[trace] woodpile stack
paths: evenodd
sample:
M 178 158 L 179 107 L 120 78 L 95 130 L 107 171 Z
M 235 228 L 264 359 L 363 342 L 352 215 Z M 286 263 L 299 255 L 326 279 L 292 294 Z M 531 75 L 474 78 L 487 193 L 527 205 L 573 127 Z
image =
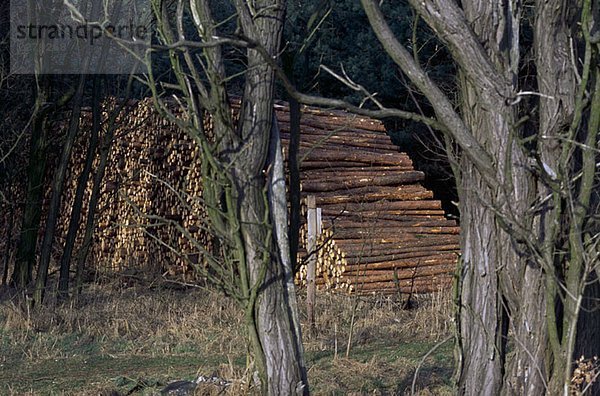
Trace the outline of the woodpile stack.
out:
M 141 264 L 146 268 L 169 271 L 173 275 L 189 272 L 191 264 L 203 264 L 202 248 L 210 251 L 212 243 L 210 236 L 205 231 L 205 211 L 202 201 L 202 186 L 199 149 L 186 133 L 180 130 L 173 124 L 160 117 L 153 107 L 151 100 L 147 99 L 139 102 L 121 123 L 105 178 L 106 186 L 100 205 L 102 210 L 98 227 L 101 250 L 97 251 L 97 258 L 109 259 L 113 267 L 122 268 Z M 181 232 L 178 226 L 188 231 L 191 237 L 199 242 L 199 247 L 194 245 L 190 239 Z M 109 251 L 102 251 L 103 240 L 105 248 Z
M 454 221 L 446 219 L 440 203 L 421 184 L 425 174 L 415 170 L 409 157 L 392 144 L 381 122 L 343 113 L 304 107 L 302 119 L 300 153 L 301 188 L 303 196 L 314 195 L 322 213 L 322 233 L 317 239 L 316 264 L 318 289 L 364 293 L 379 292 L 429 292 L 448 285 L 457 259 L 459 229 Z M 162 119 L 153 108 L 151 99 L 133 102 L 117 121 L 118 127 L 102 188 L 90 265 L 117 270 L 133 268 L 168 272 L 173 275 L 192 275 L 191 267 L 205 263 L 203 250 L 211 251 L 213 242 L 205 227 L 206 215 L 202 200 L 201 159 L 197 145 L 173 124 Z M 63 238 L 66 231 L 78 175 L 84 166 L 86 143 L 81 141 L 71 164 L 58 239 Z M 289 109 L 283 104 L 275 106 L 287 158 L 289 138 Z M 306 229 L 302 233 L 303 246 L 299 254 L 300 263 L 306 260 Z M 296 279 L 299 284 L 306 283 L 306 267 L 301 267 Z M 84 128 L 89 128 L 91 116 L 86 113 L 83 118 Z M 207 117 L 205 129 L 212 130 Z M 190 240 L 190 236 L 199 243 L 195 246 Z
M 148 271 L 166 271 L 173 275 L 194 276 L 191 267 L 195 265 L 204 265 L 203 251 L 212 249 L 212 238 L 205 230 L 205 210 L 202 200 L 202 189 L 200 153 L 196 144 L 173 124 L 162 119 L 154 109 L 150 99 L 139 101 L 132 101 L 117 120 L 118 127 L 109 157 L 98 206 L 94 240 L 89 264 L 97 268 L 119 271 L 133 269 Z M 83 139 L 75 148 L 63 201 L 62 216 L 58 227 L 57 238 L 60 245 L 65 236 L 78 176 L 84 166 L 86 143 Z M 83 129 L 91 127 L 91 115 L 89 111 L 82 116 Z M 103 117 L 105 121 L 109 116 L 108 112 L 114 108 L 114 103 L 107 102 Z M 89 180 L 84 207 L 86 209 L 92 187 L 92 180 Z M 190 235 L 183 235 L 179 227 L 185 229 Z
M 318 277 L 316 281 L 318 287 L 325 290 L 332 291 L 351 291 L 352 284 L 349 280 L 344 279 L 344 274 L 347 264 L 345 257 L 346 253 L 339 248 L 333 238 L 333 232 L 330 228 L 322 232 L 317 238 L 316 243 L 317 249 L 314 254 L 316 262 L 316 273 Z M 304 224 L 300 235 L 303 248 L 298 255 L 298 262 L 301 264 L 296 275 L 296 284 L 306 286 L 307 282 L 307 251 L 306 253 L 307 239 L 306 228 Z
M 315 195 L 317 206 L 321 208 L 323 233 L 317 246 L 317 287 L 328 290 L 347 290 L 361 293 L 432 292 L 449 285 L 459 252 L 459 228 L 455 221 L 447 219 L 439 201 L 433 199 L 433 193 L 420 184 L 424 179 L 424 173 L 415 170 L 409 157 L 392 144 L 381 122 L 345 113 L 303 108 L 300 149 L 298 155 L 300 161 L 302 196 Z M 289 109 L 281 104 L 277 111 L 285 147 L 289 141 Z M 302 265 L 296 279 L 299 284 L 306 284 L 306 266 Z M 302 264 L 307 255 L 305 247 L 299 254 Z M 306 237 L 303 231 L 302 244 L 306 247 Z

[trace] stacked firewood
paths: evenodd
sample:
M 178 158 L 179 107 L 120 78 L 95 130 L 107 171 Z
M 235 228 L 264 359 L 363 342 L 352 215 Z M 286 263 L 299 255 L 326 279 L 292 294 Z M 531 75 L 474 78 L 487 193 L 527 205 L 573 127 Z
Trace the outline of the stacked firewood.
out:
M 116 246 L 111 259 L 113 266 L 126 267 L 143 262 L 147 268 L 166 269 L 172 274 L 186 273 L 192 266 L 203 262 L 202 251 L 210 251 L 212 242 L 208 233 L 204 232 L 205 212 L 201 197 L 202 191 L 199 150 L 186 133 L 161 117 L 153 108 L 150 99 L 139 102 L 127 118 L 128 122 L 119 129 L 124 133 L 118 137 L 110 159 L 109 171 L 106 176 L 107 183 L 117 190 L 103 196 L 103 205 L 110 207 L 101 218 L 108 221 L 99 221 L 99 230 L 118 234 L 112 239 L 122 246 Z M 105 254 L 98 252 L 105 258 Z
M 328 241 L 325 245 L 316 244 L 324 251 L 318 254 L 316 286 L 326 289 L 338 288 L 361 293 L 382 292 L 431 292 L 448 285 L 456 264 L 459 248 L 459 228 L 454 221 L 447 219 L 439 201 L 433 199 L 433 193 L 420 184 L 424 179 L 424 173 L 415 170 L 409 157 L 392 144 L 381 122 L 344 113 L 305 108 L 303 112 L 299 153 L 302 196 L 314 195 L 323 215 L 321 240 Z M 287 106 L 279 106 L 277 111 L 285 147 L 289 141 L 289 114 Z M 302 265 L 298 278 L 299 284 L 306 284 L 306 267 Z M 335 268 L 333 276 L 322 268 Z M 300 253 L 301 260 L 307 256 L 303 249 Z M 330 244 L 335 247 L 335 254 L 331 254 Z
M 428 292 L 448 284 L 457 258 L 459 230 L 454 221 L 446 220 L 439 201 L 433 200 L 433 194 L 419 184 L 425 178 L 422 172 L 415 171 L 409 157 L 392 144 L 380 122 L 345 113 L 303 108 L 300 151 L 301 188 L 303 196 L 314 195 L 322 213 L 322 232 L 316 243 L 317 287 L 328 290 L 356 291 L 360 293 L 405 291 Z M 100 199 L 91 261 L 97 266 L 119 270 L 134 267 L 146 270 L 156 269 L 176 275 L 191 273 L 191 267 L 204 264 L 206 252 L 211 252 L 213 241 L 206 229 L 206 212 L 202 201 L 201 160 L 197 144 L 171 122 L 164 120 L 153 108 L 150 99 L 134 102 L 117 121 L 119 125 L 111 152 Z M 85 144 L 80 145 L 71 166 L 60 235 L 64 235 L 77 178 L 84 164 Z M 277 104 L 276 111 L 284 145 L 284 155 L 288 156 L 289 128 L 289 108 Z M 306 234 L 304 230 L 300 262 L 307 261 Z M 299 284 L 306 283 L 306 267 L 302 266 L 296 278 Z M 205 130 L 211 131 L 210 119 L 205 117 Z M 86 113 L 83 124 L 89 126 L 91 116 Z
M 351 284 L 348 280 L 344 279 L 344 274 L 346 267 L 345 253 L 337 246 L 333 236 L 332 230 L 325 230 L 316 238 L 316 248 L 313 253 L 316 264 L 316 280 L 317 288 L 326 290 L 347 291 L 351 291 Z M 300 234 L 302 250 L 298 254 L 299 271 L 296 274 L 296 283 L 303 286 L 307 285 L 307 265 L 308 255 L 306 250 L 307 242 L 306 225 L 303 225 Z
M 173 275 L 193 275 L 192 267 L 205 264 L 205 253 L 212 250 L 212 238 L 206 231 L 206 214 L 202 199 L 201 161 L 198 146 L 182 131 L 172 123 L 165 120 L 154 110 L 150 99 L 130 102 L 116 122 L 118 126 L 110 153 L 98 204 L 90 264 L 97 268 L 111 270 L 137 269 L 145 271 L 166 271 Z M 82 134 L 82 140 L 76 145 L 65 190 L 63 215 L 59 223 L 58 242 L 62 242 L 69 219 L 78 176 L 84 166 L 87 134 Z M 82 129 L 91 128 L 91 115 L 87 109 L 82 118 Z M 103 118 L 105 123 L 115 103 L 107 103 Z M 84 203 L 86 209 L 92 187 L 92 179 L 90 179 Z

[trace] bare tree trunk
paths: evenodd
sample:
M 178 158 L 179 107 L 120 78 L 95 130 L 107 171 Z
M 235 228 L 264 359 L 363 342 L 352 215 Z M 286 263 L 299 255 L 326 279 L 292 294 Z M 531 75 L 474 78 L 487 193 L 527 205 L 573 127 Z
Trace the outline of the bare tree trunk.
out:
M 29 157 L 29 164 L 27 172 L 27 189 L 24 209 L 22 218 L 14 268 L 11 279 L 11 284 L 19 288 L 25 288 L 31 282 L 35 259 L 38 231 L 40 226 L 43 194 L 44 176 L 46 165 L 48 128 L 46 118 L 50 110 L 47 104 L 51 94 L 51 83 L 48 76 L 42 76 L 39 82 L 34 111 L 32 127 L 31 146 Z
M 298 154 L 300 146 L 301 122 L 302 113 L 299 101 L 292 95 L 288 95 L 287 99 L 289 103 L 290 115 L 288 154 L 289 192 L 290 208 L 290 225 L 289 230 L 290 250 L 292 267 L 295 272 L 298 268 L 297 255 L 300 241 L 301 213 L 300 163 L 298 161 Z M 289 79 L 304 89 L 304 80 L 306 79 L 308 58 L 307 52 L 301 53 L 297 51 L 284 52 L 282 57 L 284 70 Z M 302 56 L 302 63 L 300 63 L 300 70 L 298 73 L 295 68 L 299 56 Z
M 483 207 L 480 211 L 465 210 L 475 204 L 481 205 L 480 194 L 481 182 L 476 179 L 476 174 L 470 172 L 463 165 L 462 181 L 459 191 L 461 216 L 462 255 L 460 289 L 460 340 L 461 364 L 458 382 L 460 393 L 471 394 L 469 390 L 479 389 L 481 394 L 496 395 L 501 390 L 505 355 L 503 344 L 503 336 L 501 298 L 496 271 L 496 260 L 498 253 L 494 243 L 498 238 L 494 215 Z
M 295 272 L 297 265 L 297 255 L 299 243 L 299 232 L 301 225 L 300 219 L 301 211 L 300 170 L 299 172 L 298 153 L 300 142 L 300 132 L 301 112 L 299 103 L 294 97 L 289 97 L 290 115 L 290 136 L 288 156 L 289 184 L 290 210 L 290 226 L 289 230 L 290 250 L 292 268 Z
M 386 50 L 416 86 L 427 96 L 446 132 L 460 146 L 463 155 L 459 178 L 462 224 L 462 254 L 459 337 L 461 352 L 460 361 L 459 392 L 467 394 L 566 394 L 569 390 L 572 357 L 585 280 L 590 272 L 590 256 L 583 252 L 594 234 L 585 232 L 596 163 L 594 151 L 600 116 L 596 117 L 595 102 L 600 111 L 600 101 L 592 74 L 599 74 L 591 57 L 599 50 L 593 47 L 592 1 L 587 0 L 570 5 L 560 0 L 540 0 L 528 8 L 516 1 L 487 2 L 478 0 L 462 0 L 459 5 L 451 0 L 410 0 L 411 4 L 445 44 L 459 68 L 460 114 L 453 111 L 448 100 L 392 34 L 374 0 L 361 0 L 371 24 Z M 533 49 L 519 43 L 524 37 L 531 42 L 531 36 L 521 33 L 521 25 L 534 32 Z M 534 54 L 535 67 L 531 68 L 532 58 L 526 57 L 524 66 L 519 56 L 528 51 Z M 522 70 L 532 69 L 537 73 L 537 86 Z M 530 18 L 521 17 L 524 12 L 535 14 L 535 26 L 527 25 Z M 575 44 L 577 18 L 581 29 L 579 46 Z M 511 339 L 511 353 L 507 356 L 506 345 Z M 589 111 L 589 125 L 584 120 Z M 578 72 L 582 83 L 576 83 Z
M 534 29 L 534 39 L 538 87 L 540 94 L 539 135 L 547 137 L 539 140 L 540 161 L 558 174 L 562 171 L 562 146 L 559 137 L 565 135 L 576 106 L 577 79 L 574 68 L 566 65 L 573 61 L 571 52 L 572 38 L 572 24 L 578 16 L 569 13 L 569 6 L 558 0 L 543 1 L 537 0 L 536 5 L 537 10 Z M 548 301 L 548 326 L 550 334 L 550 347 L 547 359 L 547 366 L 551 380 L 548 392 L 557 394 L 563 391 L 565 380 L 565 371 L 570 362 L 565 361 L 565 353 L 569 355 L 562 340 L 567 330 L 560 322 L 564 312 L 563 305 L 564 299 L 571 300 L 571 296 L 566 296 L 557 285 L 551 284 L 545 294 Z M 561 229 L 564 216 L 560 197 L 555 197 L 544 206 L 541 218 L 546 252 L 562 252 L 564 240 L 560 235 L 565 232 Z M 546 259 L 552 264 L 554 272 L 548 275 L 554 278 L 562 278 L 561 255 L 555 255 Z M 547 183 L 539 182 L 540 199 L 551 196 L 555 196 Z
M 71 258 L 81 220 L 81 213 L 83 206 L 83 200 L 96 153 L 96 149 L 98 144 L 101 114 L 100 103 L 99 79 L 96 75 L 93 80 L 92 115 L 92 124 L 90 130 L 90 138 L 86 155 L 86 161 L 83 169 L 78 179 L 77 186 L 68 229 L 60 265 L 60 270 L 58 290 L 58 294 L 60 298 L 64 298 L 68 296 Z
M 40 262 L 36 279 L 35 289 L 33 299 L 33 304 L 41 304 L 43 301 L 51 256 L 56 224 L 58 220 L 65 179 L 68 166 L 71 156 L 71 152 L 77 135 L 79 131 L 79 126 L 83 94 L 85 86 L 85 78 L 82 74 L 79 81 L 71 113 L 70 122 L 64 144 L 57 170 L 55 171 L 52 186 L 52 194 L 45 226 L 45 231 L 40 254 Z
M 281 300 L 281 306 L 277 311 L 287 311 L 286 318 L 289 324 L 282 328 L 290 334 L 283 338 L 283 342 L 293 341 L 291 347 L 294 354 L 286 357 L 296 364 L 286 364 L 289 374 L 285 375 L 293 381 L 281 390 L 287 389 L 294 394 L 309 394 L 308 382 L 305 364 L 300 322 L 294 280 L 294 269 L 290 255 L 290 246 L 288 234 L 288 211 L 286 187 L 286 180 L 281 141 L 276 118 L 274 114 L 271 138 L 269 159 L 268 163 L 272 170 L 269 183 L 269 203 L 271 210 L 271 220 L 274 227 L 276 252 L 272 258 L 278 261 L 277 267 L 283 280 L 283 289 L 276 294 Z M 258 322 L 269 323 L 269 318 L 264 318 Z M 262 315 L 272 312 L 268 309 L 263 309 Z M 298 373 L 301 378 L 298 382 Z
M 114 135 L 117 127 L 116 123 L 116 119 L 123 109 L 129 96 L 130 87 L 128 87 L 125 97 L 121 103 L 116 103 L 106 123 L 106 131 L 102 139 L 98 164 L 94 178 L 84 227 L 84 237 L 79 251 L 76 258 L 76 271 L 75 278 L 77 295 L 81 294 L 83 285 L 83 274 L 88 256 L 92 246 L 92 240 L 95 229 L 96 212 L 101 192 L 102 184 L 106 170 L 110 153 L 114 140 Z M 93 117 L 93 123 L 102 121 L 97 117 Z M 100 125 L 92 125 L 92 128 L 100 129 Z
M 267 162 L 274 117 L 273 108 L 274 72 L 257 51 L 248 49 L 248 69 L 246 73 L 245 89 L 240 113 L 239 136 L 243 144 L 234 163 L 234 177 L 240 208 L 241 230 L 244 242 L 250 285 L 261 285 L 255 307 L 255 324 L 260 342 L 266 370 L 266 384 L 263 389 L 268 395 L 287 395 L 308 393 L 308 389 L 302 360 L 299 329 L 297 325 L 297 309 L 293 312 L 288 303 L 293 302 L 293 295 L 289 295 L 291 274 L 282 258 L 289 257 L 289 250 L 280 253 L 269 240 L 273 237 L 273 227 L 268 219 L 272 214 L 265 198 L 265 176 L 263 171 L 274 172 L 273 165 Z M 275 55 L 279 49 L 283 24 L 284 4 L 278 2 L 267 1 L 255 3 L 256 10 L 251 11 L 246 4 L 238 5 L 238 11 L 245 35 L 260 43 L 269 54 Z M 251 17 L 252 12 L 258 12 L 255 17 Z
M 531 200 L 532 187 L 530 176 L 514 164 L 523 163 L 523 158 L 518 147 L 512 146 L 512 152 L 509 156 L 503 149 L 515 144 L 510 138 L 511 133 L 507 124 L 497 122 L 497 115 L 484 110 L 475 111 L 479 106 L 463 97 L 465 106 L 471 107 L 472 130 L 499 131 L 495 148 L 489 147 L 500 165 L 504 158 L 512 158 L 512 163 L 507 165 L 514 170 L 506 177 L 512 177 L 513 191 L 491 190 L 481 179 L 477 171 L 464 158 L 459 189 L 461 215 L 462 255 L 461 322 L 462 374 L 459 380 L 459 389 L 466 394 L 510 394 L 543 394 L 545 390 L 545 347 L 546 343 L 544 285 L 541 269 L 521 254 L 522 249 L 502 227 L 492 203 L 499 194 L 509 194 L 512 204 L 511 210 L 526 212 L 525 208 Z M 506 348 L 509 328 L 519 343 L 513 346 L 514 353 L 507 359 Z M 515 119 L 509 114 L 504 114 L 504 119 Z M 521 220 L 526 224 L 527 219 L 524 215 Z
M 301 334 L 293 334 L 293 320 L 286 302 L 287 286 L 286 273 L 274 249 L 265 244 L 272 231 L 265 227 L 265 219 L 268 215 L 264 194 L 265 182 L 263 172 L 267 152 L 273 113 L 272 91 L 273 87 L 272 70 L 267 69 L 258 55 L 250 55 L 247 87 L 244 99 L 241 120 L 253 120 L 243 127 L 242 140 L 249 142 L 248 146 L 253 149 L 235 164 L 236 170 L 237 189 L 240 199 L 240 213 L 242 224 L 242 233 L 245 242 L 247 262 L 251 284 L 262 283 L 256 304 L 256 324 L 266 367 L 266 390 L 269 395 L 297 394 L 297 389 L 303 392 L 303 368 L 298 360 L 298 338 Z M 268 265 L 265 279 L 261 280 L 262 267 Z
M 9 203 L 10 206 L 8 223 L 6 231 L 6 241 L 3 264 L 4 263 L 3 269 L 2 280 L 1 286 L 7 284 L 9 269 L 10 262 L 10 258 L 12 254 L 12 243 L 14 227 L 14 202 Z M 8 199 L 12 202 L 12 194 L 10 194 Z M 10 186 L 8 191 L 12 190 Z
M 483 92 L 466 78 L 462 78 L 459 83 L 462 94 L 462 114 L 472 133 L 493 156 L 498 172 L 498 188 L 493 190 L 485 184 L 466 158 L 462 167 L 460 191 L 463 258 L 463 277 L 461 323 L 463 358 L 462 376 L 459 381 L 460 390 L 468 394 L 479 394 L 481 388 L 495 394 L 543 394 L 545 390 L 545 347 L 546 343 L 544 285 L 542 269 L 522 255 L 523 249 L 499 222 L 497 202 L 505 202 L 503 209 L 522 227 L 531 227 L 531 219 L 524 215 L 532 202 L 536 187 L 534 180 L 524 165 L 526 161 L 523 148 L 518 142 L 522 135 L 517 125 L 517 107 L 506 101 L 501 93 Z M 506 97 L 518 91 L 520 20 L 521 11 L 516 4 L 472 1 L 464 1 L 463 6 L 467 20 L 480 42 L 485 43 L 485 49 L 497 72 L 502 78 Z M 513 353 L 507 360 L 506 349 L 509 328 L 516 340 Z M 482 103 L 481 97 L 486 97 L 488 103 Z

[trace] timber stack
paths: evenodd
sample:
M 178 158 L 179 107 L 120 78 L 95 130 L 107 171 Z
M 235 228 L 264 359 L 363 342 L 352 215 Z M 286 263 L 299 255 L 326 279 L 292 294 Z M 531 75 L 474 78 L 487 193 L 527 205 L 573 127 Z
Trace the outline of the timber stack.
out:
M 433 194 L 422 186 L 423 173 L 415 170 L 409 157 L 392 144 L 381 122 L 340 112 L 304 107 L 301 124 L 300 165 L 302 196 L 314 195 L 322 213 L 322 232 L 317 241 L 317 286 L 322 289 L 363 293 L 382 292 L 432 292 L 448 285 L 456 263 L 459 246 L 457 224 L 445 217 L 439 201 L 433 199 Z M 193 267 L 206 265 L 206 254 L 218 254 L 212 237 L 206 230 L 207 218 L 202 198 L 201 155 L 195 143 L 173 123 L 162 118 L 153 107 L 151 99 L 130 101 L 116 120 L 117 125 L 97 208 L 93 244 L 88 266 L 111 271 L 134 270 L 166 273 L 188 281 L 199 280 Z M 78 178 L 84 165 L 89 134 L 83 133 L 77 144 L 70 166 L 56 238 L 57 247 L 64 243 Z M 284 156 L 288 155 L 290 120 L 289 107 L 279 102 L 276 112 L 283 140 Z M 84 224 L 94 175 L 88 181 L 81 220 Z M 106 122 L 116 104 L 114 100 L 106 103 L 102 117 Z M 303 225 L 302 237 L 304 245 L 299 254 L 300 263 L 306 259 L 306 231 Z M 82 117 L 83 130 L 91 126 L 89 109 Z M 306 267 L 301 267 L 297 275 L 298 284 L 306 281 Z M 80 249 L 84 228 L 80 226 L 75 252 Z M 205 130 L 211 131 L 211 119 L 205 116 Z M 107 132 L 105 124 L 100 135 L 101 142 Z M 46 202 L 51 190 L 46 189 Z M 97 158 L 93 168 L 97 170 Z
M 206 214 L 202 199 L 201 163 L 199 149 L 189 136 L 175 125 L 161 117 L 155 110 L 151 100 L 146 99 L 137 103 L 120 123 L 118 131 L 105 176 L 105 189 L 101 199 L 97 232 L 99 245 L 94 251 L 97 261 L 106 259 L 105 266 L 110 264 L 114 268 L 132 268 L 142 264 L 142 268 L 168 272 L 172 275 L 193 276 L 191 270 L 194 265 L 204 265 L 203 252 L 212 251 L 212 241 L 210 235 L 205 232 Z
M 205 231 L 206 214 L 202 199 L 201 163 L 199 149 L 189 136 L 172 123 L 165 120 L 156 112 L 150 99 L 130 100 L 116 120 L 117 127 L 108 159 L 96 213 L 96 221 L 89 265 L 97 270 L 116 271 L 141 271 L 147 273 L 167 273 L 187 281 L 198 278 L 192 268 L 198 265 L 205 266 L 205 253 L 212 251 L 213 242 L 210 234 Z M 78 177 L 84 165 L 88 136 L 82 136 L 74 150 L 63 200 L 64 204 L 57 234 L 58 243 L 62 244 L 69 219 Z M 101 140 L 109 127 L 107 123 L 117 104 L 109 100 L 106 104 L 102 117 L 104 124 Z M 91 115 L 89 109 L 85 109 L 82 119 L 83 129 L 91 127 Z M 84 220 L 94 178 L 90 178 L 84 200 Z M 81 244 L 83 231 L 81 226 L 77 246 Z M 93 168 L 98 168 L 98 157 Z M 206 127 L 210 127 L 208 119 Z
M 303 197 L 315 195 L 317 207 L 321 208 L 323 233 L 318 237 L 316 254 L 317 286 L 322 289 L 348 291 L 362 293 L 425 293 L 449 286 L 455 268 L 459 251 L 459 228 L 454 220 L 447 219 L 439 201 L 433 199 L 433 193 L 420 184 L 424 179 L 424 174 L 414 169 L 411 159 L 392 143 L 381 122 L 346 113 L 305 107 L 302 112 L 300 149 L 298 155 L 300 162 L 301 188 Z M 279 104 L 277 112 L 287 157 L 290 125 L 289 108 Z M 307 256 L 306 247 L 306 232 L 304 228 L 301 234 L 304 248 L 299 251 L 299 261 L 303 262 Z M 296 278 L 297 283 L 306 284 L 306 266 L 302 265 Z

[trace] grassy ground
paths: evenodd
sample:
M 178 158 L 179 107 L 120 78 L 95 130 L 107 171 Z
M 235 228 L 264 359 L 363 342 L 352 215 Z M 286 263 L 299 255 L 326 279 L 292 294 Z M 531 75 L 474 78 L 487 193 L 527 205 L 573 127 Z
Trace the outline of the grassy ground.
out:
M 163 287 L 133 286 L 122 288 L 114 284 L 89 287 L 80 300 L 60 305 L 52 302 L 41 312 L 32 313 L 19 307 L 15 299 L 4 297 L 0 307 L 0 395 L 97 395 L 154 394 L 171 381 L 215 374 L 232 382 L 226 393 L 232 395 L 255 394 L 251 379 L 243 321 L 238 309 L 232 301 L 214 292 L 203 290 L 176 290 Z M 388 298 L 318 295 L 317 331 L 312 335 L 305 331 L 304 340 L 312 394 L 335 395 L 409 395 L 415 370 L 426 353 L 450 334 L 450 305 L 447 298 L 437 295 L 419 299 L 415 309 L 403 310 L 401 302 Z M 453 343 L 447 342 L 423 361 L 416 384 L 417 395 L 451 395 L 452 357 Z M 205 387 L 195 394 L 217 394 L 220 389 Z M 351 349 L 346 357 L 349 336 Z

